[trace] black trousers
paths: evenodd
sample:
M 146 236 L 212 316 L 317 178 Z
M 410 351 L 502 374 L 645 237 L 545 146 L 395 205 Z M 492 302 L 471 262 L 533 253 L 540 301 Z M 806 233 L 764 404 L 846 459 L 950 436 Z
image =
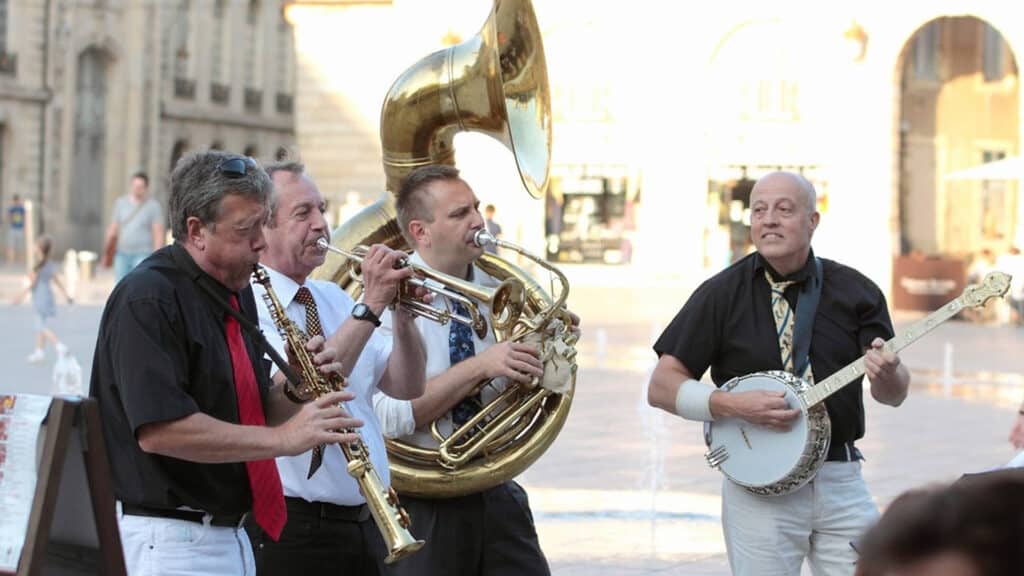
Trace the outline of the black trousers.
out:
M 517 483 L 510 481 L 480 493 L 448 499 L 423 499 L 400 495 L 400 501 L 412 517 L 411 533 L 417 538 L 426 540 L 424 547 L 417 552 L 385 568 L 387 576 L 549 576 L 550 572 L 546 559 L 540 547 L 526 493 Z
M 373 576 L 382 574 L 386 553 L 384 541 L 366 507 L 342 507 L 325 504 L 310 503 L 297 498 L 286 498 L 288 518 L 279 540 L 275 542 L 256 525 L 251 514 L 247 516 L 246 529 L 252 542 L 258 576 L 328 575 L 335 576 L 361 575 Z

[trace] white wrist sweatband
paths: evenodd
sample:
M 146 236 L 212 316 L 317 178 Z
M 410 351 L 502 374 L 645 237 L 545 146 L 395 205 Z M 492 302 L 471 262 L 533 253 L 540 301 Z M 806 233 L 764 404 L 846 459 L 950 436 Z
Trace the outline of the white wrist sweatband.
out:
M 685 419 L 705 422 L 714 420 L 710 408 L 710 397 L 716 388 L 693 379 L 689 379 L 681 383 L 675 401 L 675 410 L 678 415 Z

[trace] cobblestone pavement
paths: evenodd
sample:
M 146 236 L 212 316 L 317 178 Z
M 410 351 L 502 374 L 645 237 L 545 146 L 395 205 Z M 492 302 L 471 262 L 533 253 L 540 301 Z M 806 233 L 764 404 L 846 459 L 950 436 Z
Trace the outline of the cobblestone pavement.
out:
M 541 541 L 556 576 L 626 576 L 656 574 L 729 574 L 720 529 L 719 474 L 705 466 L 699 427 L 647 407 L 644 387 L 655 358 L 649 345 L 683 300 L 689 289 L 675 284 L 643 287 L 616 285 L 597 287 L 584 283 L 569 301 L 584 319 L 584 334 L 579 346 L 580 371 L 572 411 L 562 432 L 549 451 L 518 480 L 528 489 Z M 915 376 L 910 399 L 899 409 L 884 408 L 867 397 L 867 437 L 859 443 L 865 453 L 864 474 L 880 508 L 907 488 L 955 479 L 961 474 L 1003 465 L 1014 455 L 1006 439 L 1013 415 L 1024 394 L 1024 330 L 949 321 L 901 354 Z M 6 369 L 0 391 L 48 393 L 53 363 L 52 353 L 44 364 L 30 365 L 24 359 L 31 350 L 31 307 L 7 304 L 22 277 L 0 268 L 0 313 L 8 332 L 0 359 Z M 60 307 L 54 328 L 78 359 L 87 382 L 102 301 L 111 285 L 108 273 L 79 287 L 78 305 Z M 902 327 L 920 315 L 899 314 L 896 323 Z

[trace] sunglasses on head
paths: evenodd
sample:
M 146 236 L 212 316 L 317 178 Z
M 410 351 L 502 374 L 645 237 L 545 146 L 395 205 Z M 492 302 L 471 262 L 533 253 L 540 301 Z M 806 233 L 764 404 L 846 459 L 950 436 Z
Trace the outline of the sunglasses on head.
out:
M 224 176 L 231 179 L 245 178 L 248 168 L 257 169 L 257 163 L 252 157 L 244 156 L 238 156 L 223 161 L 218 167 L 219 172 Z

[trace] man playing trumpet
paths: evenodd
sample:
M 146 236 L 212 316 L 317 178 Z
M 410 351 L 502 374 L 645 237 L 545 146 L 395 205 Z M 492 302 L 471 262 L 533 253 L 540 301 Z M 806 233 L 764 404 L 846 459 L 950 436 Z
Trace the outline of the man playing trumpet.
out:
M 395 262 L 404 255 L 379 244 L 371 247 L 362 263 L 364 290 L 361 303 L 356 303 L 334 283 L 308 279 L 309 274 L 325 261 L 325 251 L 317 243 L 331 237 L 324 216 L 326 205 L 316 185 L 299 163 L 280 163 L 266 167 L 274 185 L 270 203 L 270 215 L 263 231 L 268 245 L 260 260 L 270 277 L 272 287 L 290 319 L 311 337 L 322 333 L 337 351 L 354 398 L 346 404 L 352 416 L 362 421 L 361 434 L 373 466 L 386 488 L 389 483 L 387 455 L 378 423 L 370 402 L 376 389 L 406 400 L 422 395 L 424 384 L 424 352 L 410 314 L 396 312 L 391 339 L 374 332 L 383 311 L 395 298 L 397 288 L 412 272 L 407 268 L 395 269 Z M 324 446 L 321 466 L 310 467 L 313 452 L 277 459 L 289 519 L 277 543 L 252 522 L 247 526 L 253 543 L 259 576 L 302 574 L 379 574 L 386 554 L 385 544 L 357 485 L 347 471 L 347 461 L 338 446 Z M 264 301 L 257 297 L 261 327 L 273 345 L 284 354 L 284 346 Z M 263 286 L 254 287 L 258 296 L 264 292 Z

